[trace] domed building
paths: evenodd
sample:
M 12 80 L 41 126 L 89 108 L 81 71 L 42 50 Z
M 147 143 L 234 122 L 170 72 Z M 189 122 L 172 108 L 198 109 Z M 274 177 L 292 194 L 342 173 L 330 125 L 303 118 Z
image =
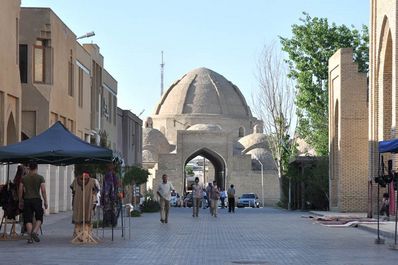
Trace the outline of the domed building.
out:
M 279 199 L 279 181 L 272 157 L 266 143 L 266 136 L 261 133 L 262 121 L 253 117 L 249 107 L 238 87 L 221 75 L 207 68 L 199 68 L 191 71 L 175 82 L 170 87 L 162 96 L 154 111 L 152 116 L 148 118 L 143 133 L 143 164 L 152 174 L 147 187 L 156 189 L 162 175 L 167 174 L 178 192 L 183 193 L 189 190 L 185 173 L 185 167 L 189 161 L 198 156 L 202 156 L 210 161 L 214 168 L 213 174 L 207 177 L 206 182 L 217 181 L 219 187 L 227 189 L 232 184 L 236 186 L 237 195 L 247 192 L 255 192 L 262 199 L 262 186 L 264 190 L 264 200 L 266 204 L 275 204 Z M 262 162 L 263 167 L 259 166 Z

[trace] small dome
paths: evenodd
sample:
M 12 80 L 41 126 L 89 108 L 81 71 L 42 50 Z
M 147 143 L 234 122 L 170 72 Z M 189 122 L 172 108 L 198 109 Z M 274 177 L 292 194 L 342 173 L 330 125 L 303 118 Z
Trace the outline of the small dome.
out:
M 164 153 L 169 153 L 170 151 L 170 145 L 168 141 L 164 135 L 158 130 L 153 128 L 144 128 L 143 131 L 143 150 L 147 150 L 151 149 L 148 147 L 152 147 L 156 150 L 154 150 L 157 154 Z
M 255 170 L 261 170 L 261 164 L 257 161 L 260 160 L 263 164 L 264 171 L 265 170 L 275 170 L 276 168 L 272 155 L 270 151 L 264 148 L 254 148 L 247 152 L 247 154 L 250 154 L 252 158 L 252 168 Z
M 188 115 L 207 114 L 229 116 L 241 118 L 252 118 L 252 115 L 244 97 L 238 87 L 221 75 L 207 68 L 197 68 L 185 74 L 182 78 L 178 80 L 165 92 L 155 110 L 154 115 Z
M 142 161 L 145 162 L 157 162 L 158 160 L 158 155 L 155 153 L 149 150 L 143 150 L 142 153 Z
M 195 124 L 187 129 L 187 130 L 192 131 L 203 131 L 216 132 L 220 132 L 222 131 L 222 127 L 220 125 L 214 124 Z
M 249 150 L 255 148 L 268 148 L 267 138 L 265 134 L 259 133 L 253 133 L 239 139 L 238 142 L 243 146 L 245 150 Z

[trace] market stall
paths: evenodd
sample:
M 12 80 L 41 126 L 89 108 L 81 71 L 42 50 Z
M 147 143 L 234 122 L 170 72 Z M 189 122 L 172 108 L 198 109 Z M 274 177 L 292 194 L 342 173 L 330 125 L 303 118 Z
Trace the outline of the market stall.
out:
M 39 135 L 18 143 L 2 147 L 0 147 L 0 163 L 6 164 L 27 163 L 34 162 L 38 164 L 47 164 L 59 166 L 63 166 L 75 164 L 96 163 L 112 163 L 113 153 L 110 149 L 90 144 L 82 140 L 67 130 L 61 122 L 56 122 L 54 125 Z M 94 243 L 93 239 L 87 230 L 86 221 L 91 221 L 87 214 L 83 214 L 81 219 L 82 227 L 74 236 L 73 243 Z M 85 207 L 92 207 L 87 205 L 85 193 L 90 192 L 87 188 L 83 181 L 81 201 L 75 201 L 75 204 L 82 208 L 83 213 L 87 212 Z M 9 183 L 9 176 L 7 176 L 7 183 Z

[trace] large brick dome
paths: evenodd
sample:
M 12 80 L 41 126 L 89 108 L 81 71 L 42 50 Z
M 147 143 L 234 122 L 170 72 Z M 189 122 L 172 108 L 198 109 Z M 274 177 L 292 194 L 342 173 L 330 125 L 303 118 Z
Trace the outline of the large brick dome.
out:
M 197 68 L 187 73 L 180 79 L 173 83 L 162 97 L 155 110 L 155 115 L 201 115 L 205 114 L 227 116 L 239 118 L 251 118 L 252 116 L 250 109 L 247 104 L 245 99 L 238 87 L 221 75 L 207 68 Z

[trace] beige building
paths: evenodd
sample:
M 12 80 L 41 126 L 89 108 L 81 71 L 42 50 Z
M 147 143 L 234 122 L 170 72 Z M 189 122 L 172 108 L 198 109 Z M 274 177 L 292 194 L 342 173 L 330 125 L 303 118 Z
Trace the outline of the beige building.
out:
M 329 148 L 330 152 L 329 161 L 330 168 L 329 173 L 329 205 L 331 210 L 340 211 L 354 211 L 363 212 L 367 210 L 367 184 L 368 176 L 367 172 L 368 156 L 368 135 L 367 131 L 368 125 L 367 96 L 367 79 L 366 74 L 358 72 L 358 67 L 353 61 L 353 51 L 349 48 L 345 48 L 337 51 L 329 60 Z
M 397 62 L 397 47 L 398 33 L 397 29 L 398 23 L 397 17 L 398 5 L 398 1 L 378 0 L 371 0 L 370 41 L 370 46 L 369 82 L 370 86 L 369 93 L 369 133 L 368 137 L 369 145 L 369 170 L 368 175 L 370 180 L 377 176 L 379 154 L 378 153 L 378 141 L 393 139 L 398 137 L 397 124 L 398 115 L 397 88 L 398 75 Z M 376 201 L 375 190 L 375 185 L 369 182 L 369 194 L 374 206 Z M 397 170 L 397 163 L 396 156 L 392 157 L 386 154 L 384 160 L 393 159 L 393 169 Z
M 272 157 L 266 145 L 265 135 L 261 133 L 262 122 L 253 117 L 244 97 L 238 87 L 218 73 L 205 68 L 198 68 L 186 74 L 172 85 L 165 93 L 156 107 L 152 116 L 147 119 L 143 133 L 143 164 L 152 174 L 147 187 L 156 188 L 161 179 L 162 174 L 168 174 L 178 192 L 183 193 L 189 190 L 185 167 L 194 157 L 201 156 L 209 160 L 213 166 L 214 174 L 207 176 L 206 182 L 216 180 L 220 188 L 227 188 L 231 184 L 235 184 L 238 195 L 247 192 L 254 192 L 258 194 L 261 201 L 262 187 L 264 187 L 264 198 L 266 204 L 275 204 L 279 199 L 279 182 Z M 265 167 L 261 173 L 259 159 Z M 264 177 L 264 186 L 262 183 L 262 172 Z
M 398 137 L 397 126 L 398 117 L 397 86 L 398 76 L 397 59 L 398 19 L 397 21 L 398 1 L 384 0 L 371 0 L 370 35 L 369 89 L 367 94 L 363 93 L 367 89 L 365 76 L 357 73 L 352 61 L 351 51 L 344 49 L 340 51 L 331 58 L 329 66 L 330 76 L 330 87 L 329 95 L 333 93 L 330 100 L 330 115 L 329 128 L 330 136 L 331 176 L 331 206 L 340 210 L 368 210 L 368 216 L 376 211 L 376 186 L 373 180 L 378 174 L 379 163 L 378 142 Z M 393 169 L 397 170 L 396 157 L 385 153 L 384 160 L 386 165 L 388 159 L 393 159 Z M 351 193 L 356 202 L 349 205 L 347 195 Z M 365 118 L 364 111 L 368 112 L 368 122 L 367 131 L 364 127 Z M 366 163 L 363 156 L 365 149 L 368 155 Z M 360 194 L 366 194 L 366 198 Z M 366 130 L 366 141 L 364 140 Z
M 135 165 L 140 166 L 142 165 L 142 126 L 143 124 L 142 120 L 129 110 L 124 110 L 120 108 L 117 108 L 117 114 L 116 118 L 117 128 L 117 147 L 116 149 L 121 155 L 124 160 L 124 164 L 127 166 Z
M 21 90 L 19 70 L 19 30 L 20 8 L 20 1 L 16 0 L 4 0 L 1 5 L 0 14 L 0 30 L 1 34 L 0 43 L 0 72 L 0 146 L 14 143 L 20 141 L 21 123 Z M 7 179 L 7 167 L 0 165 L 0 185 L 5 183 Z M 14 168 L 10 168 L 10 178 L 13 179 Z M 0 219 L 3 215 L 3 211 L 0 207 Z
M 21 124 L 21 90 L 19 70 L 19 33 L 20 1 L 16 0 L 3 0 L 0 12 L 0 33 L 1 31 L 0 45 L 2 48 L 0 51 L 0 131 L 0 145 L 5 145 L 17 142 L 20 138 Z
M 117 135 L 116 122 L 116 104 L 117 82 L 103 67 L 103 58 L 96 44 L 86 44 L 82 46 L 76 41 L 76 36 L 50 8 L 21 8 L 19 47 L 20 54 L 19 58 L 22 89 L 22 115 L 21 138 L 26 139 L 41 133 L 57 121 L 61 121 L 69 130 L 84 140 L 95 142 L 100 131 L 106 131 L 110 148 L 115 148 Z M 49 212 L 54 213 L 71 209 L 71 195 L 69 187 L 74 177 L 73 166 L 60 167 L 41 165 L 38 171 L 45 177 L 49 198 Z M 111 117 L 108 113 L 112 113 Z

